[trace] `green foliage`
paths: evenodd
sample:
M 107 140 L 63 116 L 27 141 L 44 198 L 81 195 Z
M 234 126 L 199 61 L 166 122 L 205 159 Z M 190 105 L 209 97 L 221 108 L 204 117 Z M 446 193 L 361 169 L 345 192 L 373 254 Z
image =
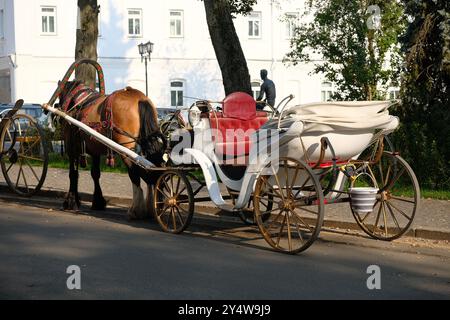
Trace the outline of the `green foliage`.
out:
M 231 9 L 231 13 L 234 15 L 241 14 L 241 15 L 245 15 L 249 14 L 252 10 L 252 8 L 257 2 L 257 0 L 229 0 Z
M 230 10 L 231 13 L 234 19 L 237 15 L 247 15 L 253 10 L 253 6 L 257 3 L 258 0 L 225 0 L 229 2 Z
M 403 9 L 397 0 L 356 0 L 352 1 L 344 0 L 310 0 L 313 17 L 303 16 L 304 21 L 296 28 L 295 35 L 291 42 L 291 51 L 287 55 L 285 61 L 295 65 L 302 62 L 313 62 L 315 66 L 313 72 L 324 75 L 327 80 L 336 84 L 337 92 L 333 98 L 341 100 L 361 100 L 384 99 L 385 93 L 378 89 L 387 87 L 388 83 L 398 76 L 398 65 L 400 58 L 398 45 L 398 37 L 405 28 L 405 21 L 402 17 Z M 369 5 L 378 5 L 381 10 L 381 28 L 374 30 L 368 29 L 367 22 L 371 15 L 367 10 Z
M 446 0 L 404 0 L 405 11 L 411 22 L 402 39 L 402 50 L 405 54 L 405 64 L 403 72 L 401 92 L 402 104 L 396 111 L 402 122 L 402 127 L 393 135 L 405 158 L 413 165 L 422 187 L 438 189 L 450 189 L 450 86 L 450 2 Z

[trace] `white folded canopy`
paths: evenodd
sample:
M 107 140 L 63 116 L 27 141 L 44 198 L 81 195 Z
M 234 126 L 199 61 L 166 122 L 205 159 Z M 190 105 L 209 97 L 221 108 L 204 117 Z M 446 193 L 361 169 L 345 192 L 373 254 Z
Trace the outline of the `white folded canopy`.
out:
M 344 102 L 328 102 L 314 103 L 294 106 L 290 108 L 283 113 L 283 118 L 289 116 L 305 123 L 305 131 L 321 131 L 321 132 L 341 130 L 346 131 L 351 131 L 355 130 L 359 131 L 364 130 L 371 131 L 376 129 L 393 130 L 397 127 L 399 122 L 397 117 L 389 115 L 388 108 L 394 104 L 390 101 L 348 101 Z

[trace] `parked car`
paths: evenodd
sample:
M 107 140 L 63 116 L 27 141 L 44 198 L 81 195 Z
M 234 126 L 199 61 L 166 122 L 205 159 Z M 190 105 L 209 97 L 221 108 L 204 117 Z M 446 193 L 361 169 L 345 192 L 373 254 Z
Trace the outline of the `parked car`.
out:
M 36 119 L 40 118 L 44 112 L 39 104 L 24 104 L 18 113 L 27 114 L 31 116 Z M 13 108 L 15 104 L 0 104 L 0 115 L 1 115 L 7 112 Z
M 20 114 L 25 114 L 29 115 L 35 119 L 39 124 L 43 124 L 45 123 L 47 119 L 47 115 L 44 114 L 42 109 L 40 105 L 38 104 L 24 104 L 20 110 L 17 112 Z M 10 110 L 15 106 L 12 104 L 0 104 L 0 118 L 1 118 Z

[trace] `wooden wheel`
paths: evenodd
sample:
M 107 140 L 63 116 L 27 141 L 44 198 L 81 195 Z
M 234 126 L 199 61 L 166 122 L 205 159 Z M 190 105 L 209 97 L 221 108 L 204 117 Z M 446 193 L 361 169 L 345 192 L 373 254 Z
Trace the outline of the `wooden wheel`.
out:
M 376 239 L 390 241 L 398 238 L 407 232 L 413 221 L 420 199 L 420 188 L 416 177 L 413 171 L 406 161 L 397 154 L 388 151 L 384 151 L 379 161 L 369 166 L 371 172 L 380 189 L 377 196 L 377 201 L 372 212 L 363 214 L 359 214 L 352 209 L 353 216 L 362 230 L 370 236 Z
M 278 168 L 272 163 L 266 167 L 256 182 L 254 194 L 254 201 L 255 219 L 264 238 L 272 247 L 278 251 L 293 254 L 306 250 L 318 238 L 324 217 L 324 199 L 322 189 L 318 180 L 311 168 L 301 161 L 284 157 L 279 159 Z M 273 203 L 268 211 L 265 201 Z M 267 219 L 262 218 L 269 215 Z
M 164 231 L 176 234 L 183 232 L 190 225 L 194 211 L 194 198 L 190 182 L 182 172 L 174 171 L 167 171 L 162 174 L 155 185 L 154 196 L 154 210 L 156 219 Z
M 6 124 L 2 133 L 0 133 L 0 154 L 4 153 L 0 162 L 2 172 L 7 183 L 11 190 L 20 195 L 25 196 L 30 196 L 39 191 L 45 180 L 48 164 L 48 151 L 45 144 L 44 132 L 31 116 L 24 114 L 15 114 Z

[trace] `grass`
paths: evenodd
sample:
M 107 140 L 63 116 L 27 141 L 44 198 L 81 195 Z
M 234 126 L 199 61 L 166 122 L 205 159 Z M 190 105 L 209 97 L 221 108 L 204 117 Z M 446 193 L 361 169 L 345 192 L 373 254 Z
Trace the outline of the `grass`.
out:
M 428 198 L 433 199 L 446 200 L 450 200 L 450 190 L 423 190 L 421 195 L 422 197 L 428 199 Z
M 421 189 L 421 198 L 429 199 L 446 200 L 450 200 L 450 190 L 436 190 L 428 189 L 424 188 L 426 189 Z M 414 194 L 413 193 L 412 190 L 404 189 L 402 190 L 401 191 L 401 196 L 410 197 Z
M 122 173 L 126 173 L 128 172 L 127 168 L 119 156 L 115 155 L 115 167 L 110 167 L 106 165 L 106 157 L 103 155 L 100 163 L 102 172 Z M 65 155 L 63 156 L 58 153 L 49 153 L 49 159 L 48 168 L 66 169 L 70 168 L 69 167 L 69 158 Z M 91 159 L 88 155 L 87 160 L 88 164 L 86 168 L 79 168 L 82 170 L 90 170 Z

